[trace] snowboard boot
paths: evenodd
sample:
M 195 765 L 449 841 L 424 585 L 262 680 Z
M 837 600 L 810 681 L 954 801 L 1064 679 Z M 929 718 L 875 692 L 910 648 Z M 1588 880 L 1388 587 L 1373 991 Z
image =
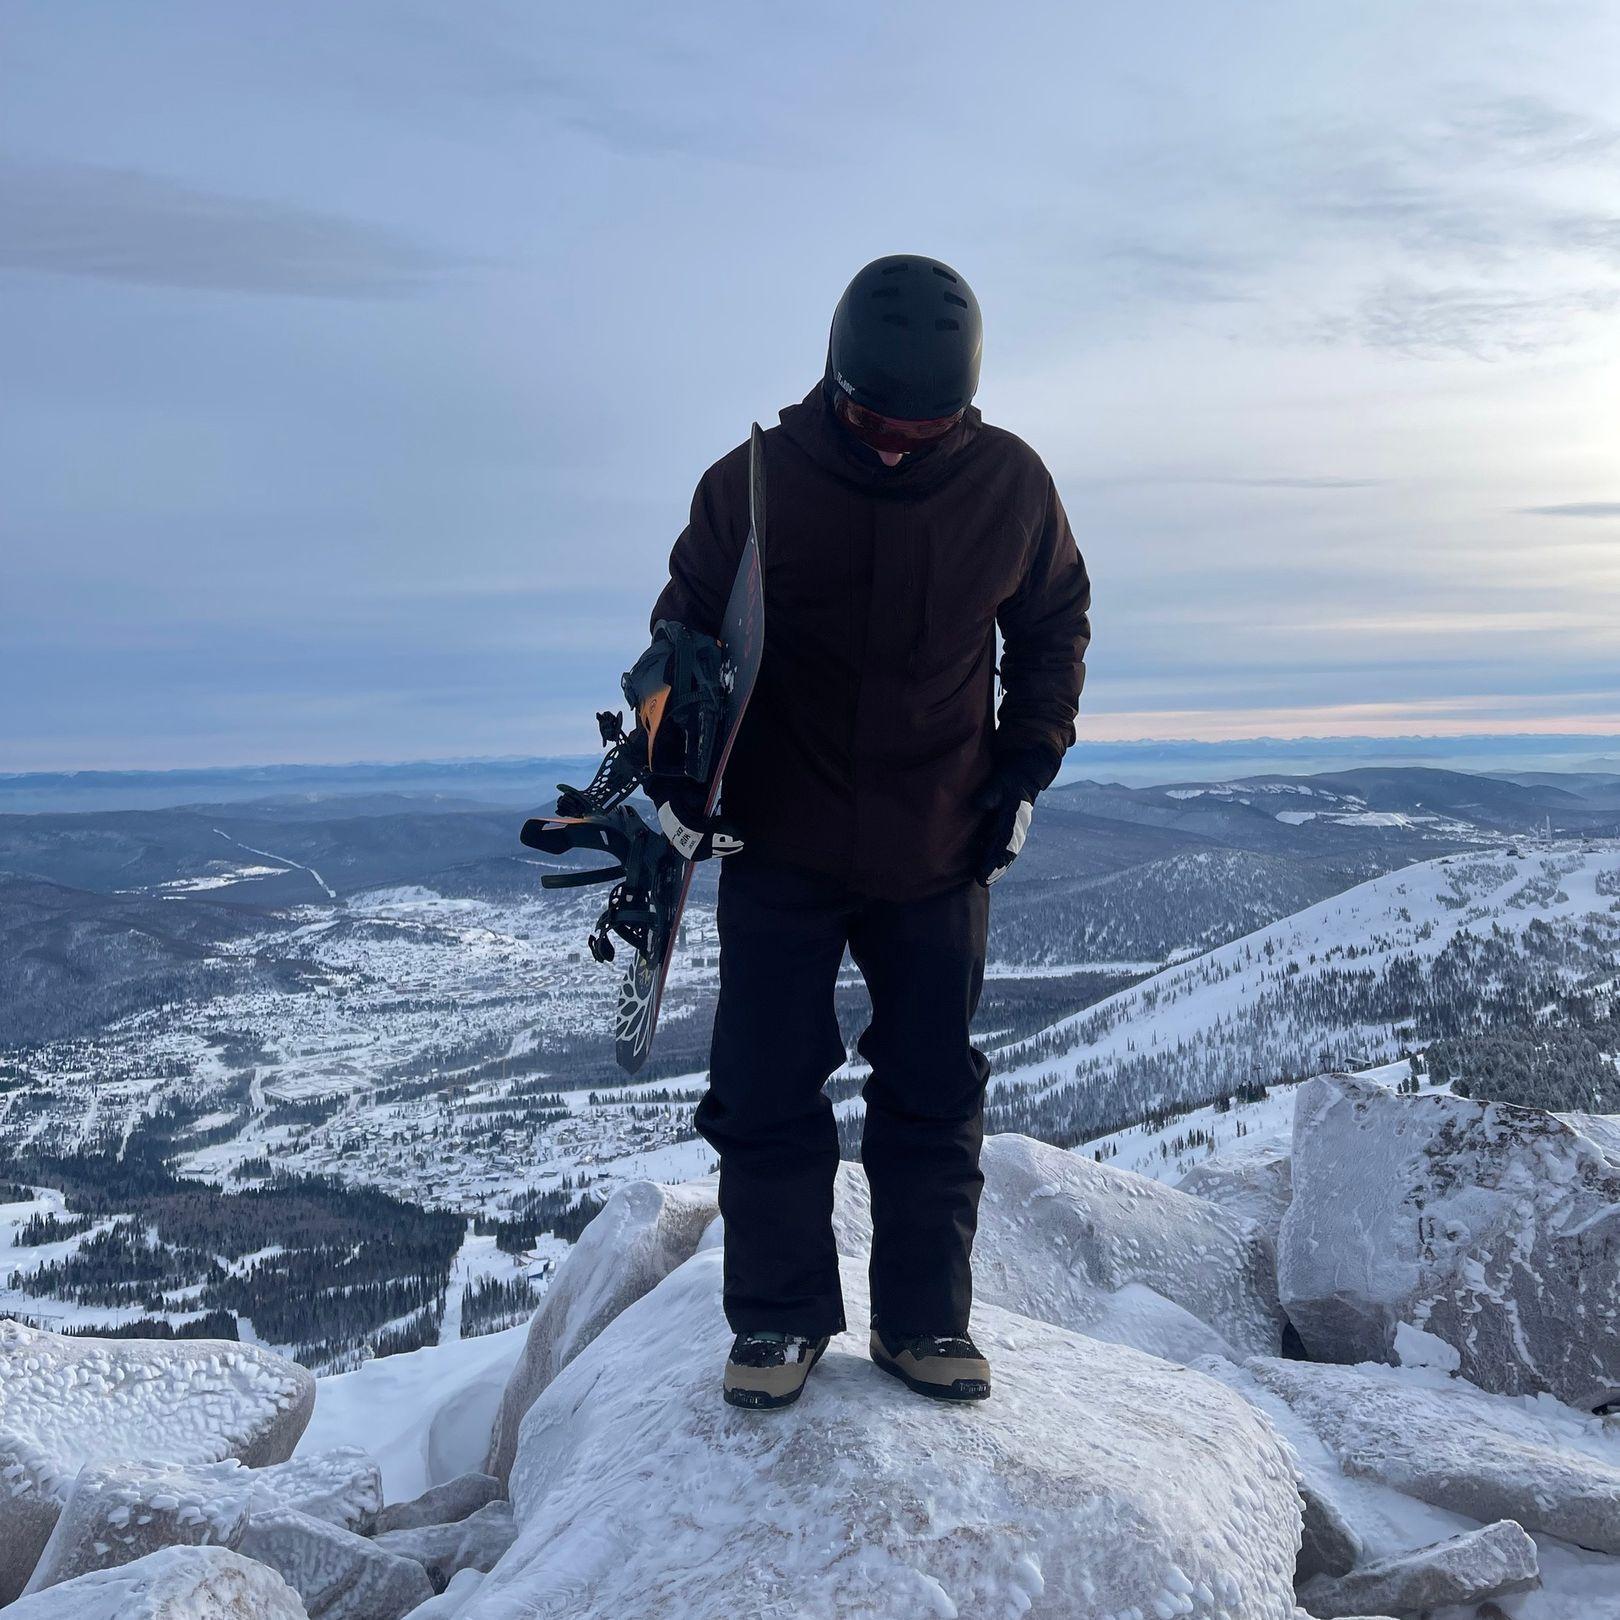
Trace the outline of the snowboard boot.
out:
M 978 1401 L 988 1399 L 991 1393 L 990 1364 L 967 1335 L 895 1337 L 874 1326 L 870 1343 L 870 1356 L 879 1368 L 902 1381 L 914 1392 L 936 1399 L 951 1401 Z
M 775 1332 L 753 1332 L 737 1334 L 724 1370 L 724 1400 L 731 1405 L 754 1409 L 773 1409 L 790 1405 L 799 1398 L 809 1375 L 829 1344 L 828 1336 L 813 1340 L 797 1335 Z

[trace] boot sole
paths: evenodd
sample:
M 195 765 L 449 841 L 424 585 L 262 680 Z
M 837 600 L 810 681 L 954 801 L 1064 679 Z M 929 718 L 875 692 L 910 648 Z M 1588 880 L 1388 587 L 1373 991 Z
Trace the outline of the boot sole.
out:
M 934 1400 L 956 1403 L 967 1403 L 983 1401 L 990 1398 L 993 1389 L 989 1380 L 959 1379 L 948 1385 L 927 1382 L 914 1378 L 885 1354 L 874 1354 L 871 1359 L 879 1369 L 902 1382 L 912 1392 Z
M 804 1378 L 794 1390 L 784 1395 L 773 1395 L 763 1391 L 729 1388 L 723 1388 L 723 1398 L 726 1404 L 745 1410 L 778 1410 L 796 1403 L 801 1397 L 812 1373 L 825 1352 L 826 1346 L 821 1346 L 809 1359 Z

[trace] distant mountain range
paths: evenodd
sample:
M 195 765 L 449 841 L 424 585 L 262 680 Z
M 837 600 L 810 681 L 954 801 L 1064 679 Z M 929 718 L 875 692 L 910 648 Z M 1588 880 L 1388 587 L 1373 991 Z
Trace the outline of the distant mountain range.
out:
M 284 805 L 371 794 L 439 795 L 448 804 L 531 804 L 553 791 L 557 780 L 577 781 L 594 769 L 596 755 L 569 755 L 389 763 L 295 764 L 163 770 L 111 770 L 0 772 L 0 812 L 153 808 L 272 799 Z M 1083 737 L 1071 753 L 1061 780 L 1093 779 L 1142 786 L 1172 782 L 1260 776 L 1267 773 L 1318 774 L 1353 768 L 1417 767 L 1510 777 L 1530 784 L 1537 777 L 1584 773 L 1620 778 L 1620 735 L 1515 735 L 1432 737 L 1261 738 L 1215 743 L 1168 739 L 1102 742 Z

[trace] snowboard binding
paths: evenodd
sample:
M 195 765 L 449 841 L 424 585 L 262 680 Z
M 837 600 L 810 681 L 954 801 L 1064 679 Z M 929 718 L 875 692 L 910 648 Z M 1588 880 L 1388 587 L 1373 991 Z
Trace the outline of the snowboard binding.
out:
M 692 863 L 628 802 L 635 790 L 652 785 L 656 797 L 696 786 L 705 817 L 715 813 L 722 775 L 758 673 L 763 648 L 764 614 L 760 547 L 764 529 L 764 437 L 756 423 L 749 443 L 749 529 L 716 640 L 669 619 L 654 624 L 652 643 L 620 681 L 636 722 L 629 732 L 619 711 L 600 711 L 596 718 L 606 754 L 584 788 L 560 784 L 554 813 L 526 821 L 519 835 L 523 844 L 553 856 L 589 849 L 611 856 L 611 865 L 544 873 L 541 887 L 554 890 L 611 882 L 614 887 L 586 942 L 595 961 L 613 962 L 618 938 L 634 951 L 622 979 L 615 1025 L 615 1057 L 625 1072 L 637 1073 L 647 1059 L 692 877 Z
M 615 885 L 586 942 L 593 960 L 612 963 L 617 953 L 611 936 L 616 935 L 640 954 L 650 954 L 655 918 L 653 897 L 660 865 L 669 849 L 667 840 L 648 826 L 634 809 L 622 803 L 606 810 L 596 809 L 585 795 L 590 791 L 560 787 L 557 814 L 527 821 L 519 834 L 524 845 L 556 856 L 578 849 L 600 850 L 615 858 L 610 866 L 542 874 L 542 888 L 561 889 L 611 882 Z
M 615 858 L 612 866 L 543 874 L 542 887 L 557 890 L 613 881 L 615 885 L 587 941 L 594 961 L 613 962 L 615 934 L 640 955 L 651 959 L 660 951 L 658 902 L 661 872 L 666 859 L 676 859 L 666 835 L 652 829 L 626 801 L 653 776 L 707 782 L 712 771 L 729 682 L 719 643 L 672 621 L 658 621 L 651 646 L 622 678 L 622 687 L 638 718 L 628 733 L 620 711 L 598 711 L 596 718 L 606 754 L 583 789 L 559 783 L 555 815 L 526 822 L 519 836 L 525 845 L 556 856 L 580 849 L 599 850 Z

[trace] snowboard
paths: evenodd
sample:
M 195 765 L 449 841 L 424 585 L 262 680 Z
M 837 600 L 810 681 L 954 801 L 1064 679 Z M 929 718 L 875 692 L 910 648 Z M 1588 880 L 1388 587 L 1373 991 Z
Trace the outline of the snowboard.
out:
M 756 682 L 764 646 L 764 609 L 762 559 L 766 510 L 765 460 L 762 430 L 754 423 L 749 439 L 749 528 L 717 636 L 722 652 L 722 683 L 725 695 L 714 769 L 706 792 L 705 811 L 712 816 L 720 802 L 724 771 Z M 620 987 L 615 1024 L 615 1059 L 627 1073 L 636 1074 L 646 1063 L 656 1031 L 660 1007 L 694 873 L 694 863 L 685 860 L 665 841 L 651 879 L 647 950 L 634 952 Z

